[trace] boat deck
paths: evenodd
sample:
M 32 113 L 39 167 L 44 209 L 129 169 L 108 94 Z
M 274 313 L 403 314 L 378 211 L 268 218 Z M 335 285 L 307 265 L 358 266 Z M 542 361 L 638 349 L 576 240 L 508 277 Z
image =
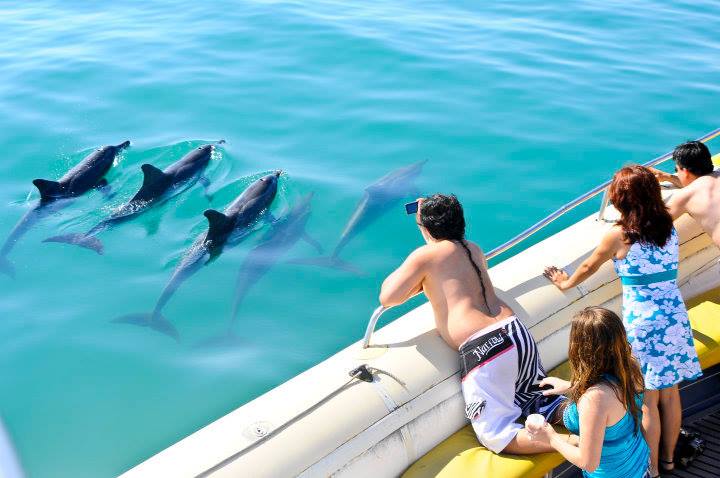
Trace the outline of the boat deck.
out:
M 706 448 L 703 454 L 698 457 L 687 470 L 676 469 L 671 473 L 667 473 L 663 475 L 672 477 L 691 478 L 715 476 L 720 476 L 720 405 L 716 405 L 711 410 L 699 413 L 691 418 L 684 420 L 686 427 L 699 431 L 706 442 Z

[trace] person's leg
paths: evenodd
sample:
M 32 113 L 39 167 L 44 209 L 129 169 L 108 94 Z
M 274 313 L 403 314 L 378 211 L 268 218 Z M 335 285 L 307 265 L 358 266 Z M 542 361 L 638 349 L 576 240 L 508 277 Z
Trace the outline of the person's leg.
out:
M 661 429 L 660 416 L 658 407 L 659 399 L 659 391 L 655 390 L 645 390 L 642 411 L 643 412 L 642 423 L 643 433 L 650 449 L 651 467 L 651 473 L 655 476 L 658 472 L 658 467 L 659 445 Z
M 661 421 L 662 440 L 659 457 L 661 467 L 666 470 L 670 470 L 674 468 L 673 461 L 675 448 L 680 431 L 682 418 L 682 408 L 678 385 L 672 387 L 660 390 L 659 395 L 659 406 Z
M 545 444 L 538 441 L 533 441 L 528 433 L 525 429 L 521 429 L 502 451 L 502 453 L 521 455 L 543 453 L 556 451 L 549 444 Z
M 523 417 L 534 413 L 542 415 L 552 425 L 562 424 L 562 416 L 561 405 L 565 398 L 561 396 L 554 396 L 544 397 L 540 391 L 531 392 L 529 385 L 536 383 L 546 376 L 538 349 L 533 337 L 521 321 L 516 320 L 508 324 L 507 329 L 509 335 L 517 347 L 519 361 L 524 365 L 519 368 L 516 383 L 526 384 L 524 388 L 514 391 L 521 393 L 526 397 L 531 396 L 523 405 Z M 550 445 L 533 441 L 525 429 L 521 429 L 503 450 L 504 453 L 517 454 L 532 454 L 555 451 Z M 577 436 L 564 434 L 569 443 L 577 444 Z

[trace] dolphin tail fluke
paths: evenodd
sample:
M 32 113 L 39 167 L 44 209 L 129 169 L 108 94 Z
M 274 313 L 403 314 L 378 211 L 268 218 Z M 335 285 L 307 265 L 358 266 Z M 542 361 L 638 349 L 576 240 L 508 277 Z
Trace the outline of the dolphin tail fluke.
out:
M 0 259 L 0 272 L 14 279 L 15 277 L 15 268 L 13 264 L 3 255 Z
M 67 234 L 65 235 L 60 235 L 47 238 L 42 242 L 51 242 L 71 244 L 86 248 L 94 251 L 98 254 L 102 255 L 104 251 L 103 243 L 97 238 L 91 235 L 81 234 Z
M 173 338 L 175 341 L 180 342 L 180 336 L 178 331 L 174 325 L 171 322 L 161 315 L 156 315 L 153 319 L 150 327 L 154 330 Z
M 295 259 L 288 261 L 291 264 L 308 265 L 330 268 L 352 273 L 358 276 L 364 276 L 367 274 L 363 270 L 351 263 L 343 260 L 337 257 L 327 256 L 323 257 L 302 259 Z
M 134 314 L 129 314 L 118 317 L 112 320 L 111 322 L 128 324 L 148 327 L 152 319 L 152 313 L 136 313 Z
M 160 314 L 146 313 L 137 313 L 135 314 L 130 314 L 115 318 L 111 322 L 127 324 L 150 328 L 174 339 L 179 342 L 180 338 L 179 333 L 173 324 Z
M 50 200 L 56 198 L 60 196 L 62 192 L 62 186 L 58 182 L 49 180 L 41 179 L 34 179 L 32 183 L 36 186 L 41 196 L 41 200 L 45 201 Z

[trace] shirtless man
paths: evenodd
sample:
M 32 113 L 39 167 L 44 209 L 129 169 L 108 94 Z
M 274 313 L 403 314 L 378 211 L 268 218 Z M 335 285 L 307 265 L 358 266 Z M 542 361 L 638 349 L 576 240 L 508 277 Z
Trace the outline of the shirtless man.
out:
M 667 203 L 668 209 L 674 220 L 686 213 L 693 217 L 710 236 L 716 245 L 720 246 L 720 175 L 714 172 L 714 168 L 709 150 L 704 143 L 697 141 L 690 141 L 677 146 L 673 153 L 673 159 L 676 165 L 676 175 L 672 175 L 656 169 L 652 169 L 659 181 L 668 181 L 680 189 L 674 193 Z
M 465 223 L 462 207 L 456 197 L 437 194 L 420 201 L 416 220 L 426 244 L 412 252 L 400 267 L 387 277 L 382 286 L 380 297 L 381 305 L 388 307 L 401 304 L 422 290 L 431 302 L 438 332 L 449 345 L 460 352 L 461 360 L 462 390 L 466 405 L 465 411 L 482 445 L 496 453 L 526 454 L 552 451 L 548 445 L 532 440 L 526 430 L 515 420 L 533 413 L 540 413 L 553 422 L 557 421 L 556 411 L 563 397 L 545 397 L 534 385 L 546 376 L 533 337 L 509 307 L 497 297 L 487 270 L 487 262 L 480 248 L 473 243 L 465 240 Z

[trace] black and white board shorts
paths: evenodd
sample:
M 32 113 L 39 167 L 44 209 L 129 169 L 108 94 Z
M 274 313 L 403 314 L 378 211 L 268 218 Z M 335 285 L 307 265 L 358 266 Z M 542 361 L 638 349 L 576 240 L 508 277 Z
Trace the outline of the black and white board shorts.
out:
M 523 323 L 514 315 L 480 330 L 467 339 L 460 347 L 462 391 L 466 405 L 465 411 L 481 444 L 495 453 L 500 453 L 524 426 L 517 420 L 537 412 L 549 419 L 565 399 L 561 396 L 544 397 L 540 391 L 530 389 L 546 376 L 534 339 Z

